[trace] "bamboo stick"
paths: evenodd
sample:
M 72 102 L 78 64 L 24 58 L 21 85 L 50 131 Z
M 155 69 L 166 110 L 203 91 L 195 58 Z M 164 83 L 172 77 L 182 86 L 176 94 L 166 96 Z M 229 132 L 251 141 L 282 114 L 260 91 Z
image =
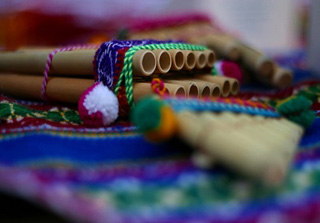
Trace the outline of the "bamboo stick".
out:
M 38 75 L 20 74 L 0 74 L 0 92 L 6 94 L 16 97 L 24 99 L 37 100 L 42 100 L 41 88 L 42 86 L 43 77 Z M 73 78 L 61 77 L 49 77 L 47 85 L 46 94 L 49 101 L 68 103 L 78 103 L 79 97 L 86 89 L 94 84 L 94 81 L 91 79 Z M 134 100 L 137 101 L 143 97 L 148 95 L 155 94 L 152 89 L 150 83 L 133 83 L 133 92 Z M 180 85 L 172 84 L 166 84 L 167 92 L 172 96 L 185 96 L 186 92 L 185 88 Z
M 42 74 L 45 68 L 46 63 L 48 56 L 52 51 L 51 49 L 43 49 L 39 50 L 20 50 L 12 52 L 0 52 L 0 72 L 22 73 Z M 86 49 L 82 50 L 77 50 L 60 52 L 54 55 L 51 66 L 50 70 L 51 74 L 90 75 L 94 73 L 92 62 L 96 51 L 95 49 Z
M 19 50 L 12 52 L 0 52 L 0 72 L 9 73 L 20 73 L 39 74 L 43 74 L 48 56 L 52 51 L 52 49 L 30 49 L 26 50 Z M 94 49 L 82 49 L 78 50 L 57 52 L 53 57 L 50 70 L 50 74 L 63 75 L 83 75 L 92 76 L 94 73 L 94 68 L 92 63 L 96 50 Z M 149 76 L 154 72 L 156 64 L 155 63 L 155 56 L 152 51 L 146 50 L 141 50 L 136 52 L 133 58 L 133 74 L 137 76 Z M 172 63 L 163 65 L 170 68 L 171 64 Z M 163 64 L 163 58 L 161 62 Z

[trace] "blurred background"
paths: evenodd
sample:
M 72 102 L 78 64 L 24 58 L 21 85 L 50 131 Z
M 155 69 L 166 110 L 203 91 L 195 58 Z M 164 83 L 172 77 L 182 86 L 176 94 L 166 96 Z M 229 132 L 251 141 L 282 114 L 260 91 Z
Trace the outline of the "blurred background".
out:
M 212 20 L 226 31 L 232 33 L 248 43 L 271 54 L 287 52 L 298 49 L 305 49 L 309 39 L 313 46 L 309 53 L 313 59 L 309 59 L 309 66 L 314 67 L 320 52 L 320 48 L 315 47 L 317 40 L 316 33 L 312 39 L 309 27 L 311 15 L 311 9 L 318 10 L 314 15 L 320 14 L 320 4 L 318 0 L 213 0 L 89 0 L 0 0 L 0 48 L 12 50 L 21 47 L 43 45 L 60 45 L 84 43 L 96 43 L 114 38 L 120 30 L 126 27 L 132 21 L 142 20 L 146 18 L 168 15 L 184 14 L 190 12 L 202 12 L 210 16 Z

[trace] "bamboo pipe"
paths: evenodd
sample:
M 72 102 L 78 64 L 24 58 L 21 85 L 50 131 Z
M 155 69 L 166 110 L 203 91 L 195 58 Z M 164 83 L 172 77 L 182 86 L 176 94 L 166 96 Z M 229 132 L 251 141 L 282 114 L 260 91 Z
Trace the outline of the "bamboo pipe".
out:
M 212 68 L 214 66 L 215 60 L 215 55 L 213 51 L 209 50 L 205 50 L 204 53 L 206 57 L 206 67 Z
M 234 78 L 230 78 L 226 77 L 225 78 L 230 81 L 230 85 L 231 85 L 230 89 L 230 93 L 233 95 L 237 95 L 240 89 L 240 86 L 238 80 Z
M 36 100 L 43 100 L 41 92 L 43 77 L 38 75 L 16 74 L 0 74 L 0 92 L 6 94 L 16 97 L 25 99 Z M 78 103 L 79 97 L 86 89 L 94 84 L 94 81 L 91 79 L 71 78 L 63 77 L 49 77 L 47 85 L 46 94 L 49 101 L 68 103 Z M 134 100 L 136 101 L 143 97 L 151 94 L 155 94 L 152 90 L 150 83 L 133 83 L 133 92 Z M 167 92 L 172 96 L 185 96 L 185 89 L 180 85 L 170 84 L 166 84 Z
M 184 52 L 183 50 L 184 58 L 184 65 L 183 69 L 188 70 L 193 70 L 196 65 L 196 61 L 195 54 L 191 51 L 185 50 Z
M 195 82 L 190 81 L 181 79 L 182 80 L 175 80 L 168 79 L 164 80 L 164 82 L 167 86 L 168 82 L 170 84 L 175 84 L 183 86 L 186 90 L 186 96 L 190 96 L 199 98 L 199 88 Z
M 12 52 L 0 52 L 0 72 L 17 73 L 43 74 L 48 56 L 52 51 L 52 49 L 29 49 L 25 50 L 19 50 Z M 50 74 L 63 75 L 83 75 L 92 76 L 94 72 L 92 61 L 93 61 L 96 51 L 95 49 L 80 49 L 82 50 L 65 51 L 56 53 L 53 57 L 51 65 Z M 148 50 L 142 50 L 136 52 L 133 58 L 133 74 L 147 76 L 153 73 L 155 64 L 154 59 L 154 54 Z
M 42 85 L 43 77 L 38 75 L 11 74 L 10 74 L 0 74 L 0 92 L 6 94 L 20 98 L 36 100 L 42 100 L 41 89 Z M 90 79 L 71 78 L 59 77 L 49 77 L 47 85 L 46 94 L 49 101 L 63 102 L 68 103 L 77 103 L 81 94 L 89 87 L 93 85 L 94 81 Z
M 272 77 L 271 84 L 271 85 L 279 88 L 283 88 L 288 87 L 292 84 L 293 80 L 293 75 L 291 70 L 279 67 L 278 65 L 275 69 L 275 71 Z
M 220 88 L 221 90 L 221 94 L 223 97 L 227 97 L 230 93 L 231 87 L 230 80 L 224 77 L 220 76 L 214 76 L 210 74 L 197 74 L 199 75 L 195 75 L 195 77 L 201 80 L 202 80 L 217 84 Z
M 176 78 L 170 80 L 181 81 L 186 81 L 193 82 L 198 86 L 199 90 L 200 97 L 204 98 L 212 96 L 213 97 L 220 97 L 221 93 L 221 89 L 220 88 L 217 84 L 202 80 L 195 78 L 188 78 L 190 77 L 185 78 L 180 77 L 176 77 Z
M 133 97 L 134 101 L 138 101 L 144 97 L 150 95 L 154 95 L 155 93 L 152 89 L 151 84 L 146 82 L 136 82 L 138 83 L 133 83 Z M 186 96 L 186 91 L 184 87 L 180 85 L 176 84 L 165 84 L 166 90 L 167 88 L 166 92 L 171 96 Z
M 186 90 L 183 86 L 176 84 L 165 84 L 166 92 L 168 94 L 171 96 L 184 97 L 186 97 Z
M 168 72 L 169 72 L 170 69 L 172 64 L 172 61 L 170 53 L 166 50 L 153 50 L 154 53 L 156 57 L 156 68 L 155 72 L 164 74 Z
M 154 53 L 152 51 L 148 50 L 140 50 L 136 52 L 133 57 L 133 62 L 132 66 L 133 74 L 137 76 L 150 76 L 155 71 L 156 67 L 156 57 Z
M 183 68 L 184 64 L 184 55 L 182 51 L 180 50 L 169 50 L 170 56 L 171 54 L 172 61 L 172 65 L 171 70 L 181 70 Z
M 244 66 L 255 72 L 258 79 L 260 76 L 265 77 L 270 77 L 274 71 L 275 69 L 275 65 L 273 61 L 267 57 L 261 52 L 246 45 L 242 43 L 238 42 L 238 46 L 241 51 L 242 55 L 242 62 Z
M 0 72 L 23 73 L 42 74 L 44 71 L 48 55 L 53 51 L 50 49 L 48 50 L 42 49 L 40 50 L 20 50 L 12 52 L 4 52 L 0 53 Z M 50 72 L 53 74 L 67 74 L 74 75 L 72 74 L 83 75 L 89 75 L 94 73 L 92 62 L 96 51 L 95 49 L 88 49 L 86 50 L 80 50 L 68 51 L 60 52 L 54 55 L 51 66 Z
M 220 57 L 224 57 L 231 60 L 235 61 L 239 60 L 241 56 L 241 52 L 236 42 L 232 40 L 229 36 L 218 34 L 213 35 L 211 34 L 212 35 L 207 35 L 198 39 L 194 40 L 197 43 L 202 44 L 207 46 L 216 52 Z
M 206 65 L 207 64 L 206 55 L 201 51 L 194 51 L 196 62 L 196 66 L 195 64 L 196 69 L 203 69 Z

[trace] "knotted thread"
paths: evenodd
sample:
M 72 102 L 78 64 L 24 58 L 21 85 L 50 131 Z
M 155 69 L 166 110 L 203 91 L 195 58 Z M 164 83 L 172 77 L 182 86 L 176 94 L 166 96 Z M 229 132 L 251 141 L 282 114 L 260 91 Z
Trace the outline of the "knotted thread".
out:
M 48 80 L 49 73 L 51 68 L 52 62 L 54 55 L 60 52 L 70 51 L 80 49 L 93 49 L 98 47 L 98 45 L 76 45 L 74 46 L 70 46 L 62 48 L 59 48 L 54 50 L 48 55 L 45 67 L 43 74 L 43 79 L 41 91 L 42 96 L 43 100 L 47 101 L 46 91 Z

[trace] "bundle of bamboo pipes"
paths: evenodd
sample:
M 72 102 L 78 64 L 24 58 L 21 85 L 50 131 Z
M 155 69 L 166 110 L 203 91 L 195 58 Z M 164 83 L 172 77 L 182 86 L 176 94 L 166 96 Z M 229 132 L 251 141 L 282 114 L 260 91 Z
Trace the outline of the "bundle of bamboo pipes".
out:
M 208 101 L 192 101 L 192 99 L 178 100 L 171 98 L 163 101 L 155 97 L 148 97 L 138 103 L 135 107 L 131 115 L 132 121 L 145 136 L 152 141 L 165 141 L 172 137 L 176 136 L 180 137 L 183 141 L 195 149 L 192 159 L 197 166 L 204 168 L 211 168 L 213 164 L 221 164 L 234 171 L 272 185 L 278 184 L 284 180 L 300 140 L 304 131 L 302 127 L 286 119 L 281 117 L 275 112 L 266 107 L 258 109 L 254 103 L 250 107 L 245 106 L 238 110 L 231 109 L 237 102 L 213 100 L 212 102 Z M 145 125 L 144 118 L 148 120 L 153 120 L 154 125 Z M 254 112 L 247 113 L 249 110 Z
M 239 84 L 234 78 L 214 77 L 209 74 L 203 74 L 209 72 L 215 61 L 215 55 L 212 50 L 200 51 L 178 50 L 139 50 L 134 54 L 132 63 L 134 79 L 133 88 L 134 101 L 136 101 L 145 96 L 154 93 L 152 89 L 148 78 L 160 75 L 164 80 L 167 93 L 173 96 L 177 95 L 199 97 L 221 96 L 236 95 L 239 89 Z M 58 102 L 77 103 L 82 92 L 93 84 L 93 77 L 94 71 L 92 63 L 97 49 L 80 49 L 71 51 L 63 51 L 58 53 L 53 56 L 51 66 L 49 79 L 46 93 L 49 100 Z M 22 98 L 41 100 L 42 75 L 45 68 L 48 56 L 52 51 L 52 49 L 27 49 L 11 52 L 0 52 L 0 92 Z
M 161 40 L 166 39 L 171 39 L 184 40 L 190 43 L 204 45 L 215 51 L 218 57 L 224 58 L 238 62 L 247 70 L 252 74 L 255 79 L 267 85 L 280 88 L 287 87 L 291 85 L 293 78 L 292 73 L 290 70 L 282 68 L 260 51 L 251 47 L 234 37 L 218 31 L 207 21 L 196 21 L 184 24 L 180 23 L 174 26 L 163 27 L 155 29 L 136 31 L 129 33 L 128 37 L 129 39 L 142 38 L 152 38 Z
M 234 170 L 247 176 L 262 180 L 265 183 L 271 185 L 277 185 L 283 181 L 287 173 L 301 137 L 303 133 L 303 128 L 283 118 L 280 119 L 268 118 L 260 116 L 253 116 L 245 114 L 236 114 L 225 112 L 219 114 L 207 112 L 197 114 L 191 111 L 185 111 L 177 114 L 178 122 L 178 135 L 189 144 L 198 149 L 193 159 L 196 164 L 203 167 L 208 167 L 208 164 L 218 162 Z

